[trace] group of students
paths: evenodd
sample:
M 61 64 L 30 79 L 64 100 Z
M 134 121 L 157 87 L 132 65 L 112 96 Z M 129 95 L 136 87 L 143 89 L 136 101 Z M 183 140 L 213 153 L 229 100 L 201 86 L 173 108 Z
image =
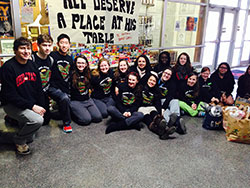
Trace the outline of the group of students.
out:
M 11 136 L 11 141 L 15 143 L 18 154 L 24 155 L 29 154 L 30 150 L 27 144 L 33 141 L 34 133 L 43 125 L 48 124 L 52 116 L 50 109 L 50 99 L 56 101 L 60 117 L 63 122 L 63 131 L 67 133 L 72 132 L 71 120 L 80 125 L 88 125 L 92 122 L 99 122 L 110 115 L 111 119 L 108 123 L 105 133 L 108 134 L 115 131 L 132 129 L 141 130 L 144 124 L 161 139 L 169 139 L 173 133 L 186 134 L 186 125 L 180 114 L 186 113 L 192 116 L 204 116 L 203 103 L 220 102 L 228 105 L 233 104 L 232 92 L 234 87 L 234 79 L 228 63 L 221 63 L 216 71 L 209 78 L 210 70 L 207 66 L 203 68 L 199 77 L 192 67 L 188 53 L 181 53 L 178 57 L 175 67 L 171 68 L 170 63 L 170 55 L 167 51 L 160 52 L 158 64 L 152 68 L 147 55 L 140 55 L 131 67 L 124 58 L 119 61 L 117 69 L 113 71 L 108 60 L 104 58 L 99 59 L 97 68 L 91 72 L 87 58 L 82 54 L 73 59 L 67 54 L 70 47 L 70 39 L 68 35 L 62 34 L 57 37 L 58 51 L 51 52 L 53 41 L 50 35 L 42 34 L 37 39 L 39 49 L 37 53 L 32 54 L 30 41 L 22 36 L 14 41 L 14 48 L 15 56 L 6 62 L 1 68 L 1 99 L 3 108 L 6 113 L 5 120 L 12 124 L 17 124 L 20 128 L 18 132 Z M 238 95 L 244 97 L 249 96 L 250 92 L 249 82 L 250 72 L 250 66 L 239 82 Z M 7 139 L 7 136 L 2 133 L 0 139 Z

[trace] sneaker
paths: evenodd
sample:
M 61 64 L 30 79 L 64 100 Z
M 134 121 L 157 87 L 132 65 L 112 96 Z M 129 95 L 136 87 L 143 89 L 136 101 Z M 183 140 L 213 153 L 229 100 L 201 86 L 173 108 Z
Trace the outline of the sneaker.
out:
M 200 117 L 204 117 L 205 116 L 205 112 L 201 111 L 200 111 L 197 116 Z
M 16 145 L 16 149 L 18 154 L 23 155 L 27 155 L 31 153 L 28 145 L 26 144 L 21 145 L 17 144 Z
M 178 134 L 182 134 L 182 135 L 187 133 L 187 132 L 184 119 L 180 117 L 179 117 L 176 122 L 176 131 Z
M 173 127 L 166 128 L 165 133 L 159 137 L 161 140 L 165 140 L 171 138 L 168 136 L 172 134 L 176 131 L 176 127 L 172 126 Z
M 173 113 L 170 115 L 170 119 L 168 123 L 168 127 L 170 127 L 174 126 L 175 123 L 178 117 L 177 114 Z
M 72 128 L 71 125 L 64 125 L 63 130 L 65 133 L 71 133 L 72 132 Z

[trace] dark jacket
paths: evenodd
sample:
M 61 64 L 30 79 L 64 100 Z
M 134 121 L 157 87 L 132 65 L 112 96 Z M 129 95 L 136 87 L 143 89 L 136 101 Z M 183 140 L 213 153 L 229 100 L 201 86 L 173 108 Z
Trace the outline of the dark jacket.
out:
M 238 84 L 237 95 L 243 98 L 249 98 L 250 96 L 250 76 L 247 72 L 246 74 L 240 76 L 238 80 Z
M 215 71 L 211 76 L 211 81 L 214 88 L 214 91 L 216 91 L 215 96 L 216 98 L 220 99 L 223 92 L 224 94 L 225 92 L 226 96 L 232 95 L 230 94 L 233 92 L 234 86 L 235 83 L 234 78 L 232 74 L 227 74 L 221 79 L 219 76 L 219 75 L 218 71 Z
M 170 67 L 170 62 L 171 60 L 169 52 L 164 51 L 160 53 L 157 65 L 154 66 L 153 70 L 157 73 L 160 78 L 162 74 L 162 73 L 166 68 Z M 165 63 L 163 63 L 161 57 L 164 53 L 167 57 L 167 62 Z
M 28 60 L 26 64 L 21 64 L 13 57 L 4 64 L 1 69 L 1 81 L 2 85 L 1 90 L 1 98 L 3 105 L 11 104 L 21 109 L 31 109 L 35 104 L 44 107 L 45 105 L 40 75 L 38 71 L 31 60 Z

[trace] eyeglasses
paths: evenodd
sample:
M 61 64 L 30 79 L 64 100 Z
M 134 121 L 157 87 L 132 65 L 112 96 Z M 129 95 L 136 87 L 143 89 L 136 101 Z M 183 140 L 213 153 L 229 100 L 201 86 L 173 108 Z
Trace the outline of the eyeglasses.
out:
M 164 75 L 168 75 L 171 76 L 172 74 L 171 73 L 163 72 Z
M 227 67 L 220 67 L 220 69 L 227 69 Z

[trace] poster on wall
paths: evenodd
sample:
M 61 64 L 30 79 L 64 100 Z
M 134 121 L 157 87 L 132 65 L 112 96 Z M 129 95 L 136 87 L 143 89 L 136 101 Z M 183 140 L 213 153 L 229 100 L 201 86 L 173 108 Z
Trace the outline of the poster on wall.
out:
M 35 7 L 36 5 L 36 0 L 23 0 L 23 6 L 26 7 Z
M 186 31 L 196 31 L 197 22 L 198 18 L 196 17 L 187 17 L 186 24 Z
M 11 14 L 10 0 L 0 0 L 0 37 L 4 38 L 7 37 L 12 37 L 14 36 L 13 33 L 12 23 Z
M 55 39 L 62 33 L 67 33 L 70 37 L 72 42 L 79 42 L 87 44 L 138 44 L 138 16 L 141 0 L 122 0 L 118 1 L 106 0 L 107 1 L 99 0 L 70 0 L 64 1 L 58 0 L 54 0 L 49 2 L 49 7 L 50 29 L 52 37 Z

